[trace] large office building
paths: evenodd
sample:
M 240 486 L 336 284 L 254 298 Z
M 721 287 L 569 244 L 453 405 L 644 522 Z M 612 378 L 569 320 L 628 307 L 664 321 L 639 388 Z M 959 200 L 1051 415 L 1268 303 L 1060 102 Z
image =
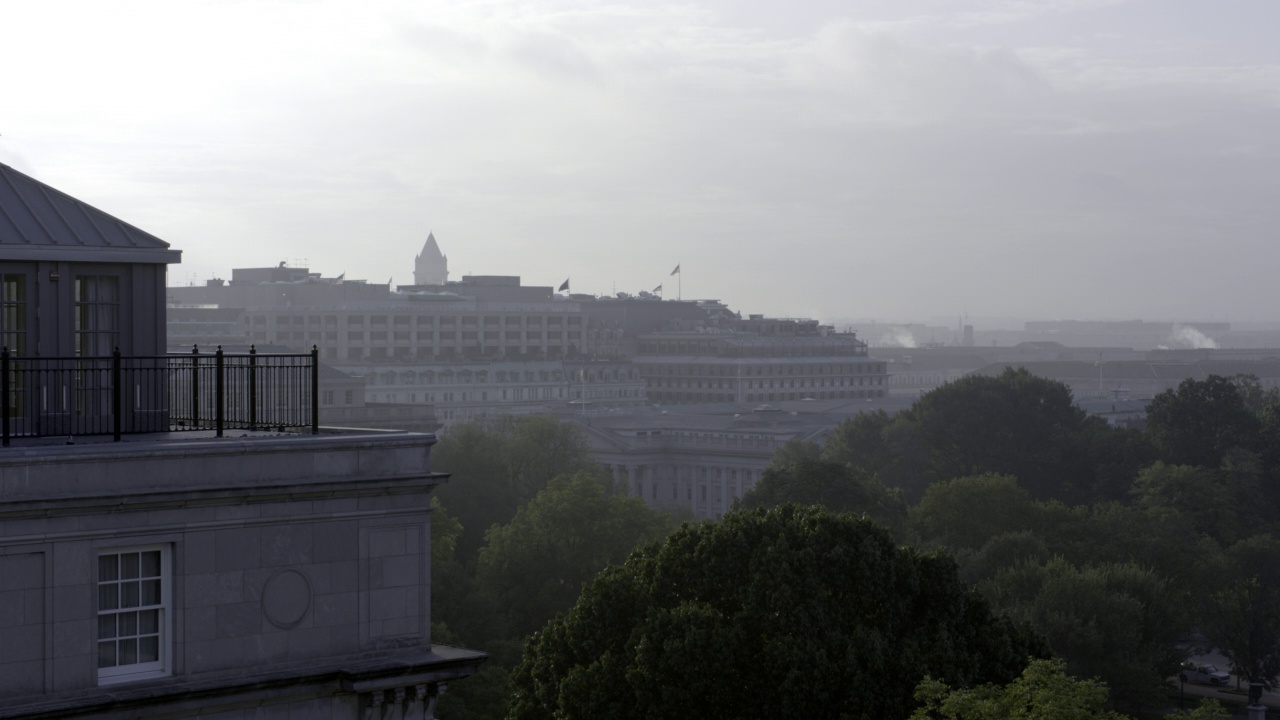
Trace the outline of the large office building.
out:
M 429 467 L 433 435 L 399 431 L 326 430 L 317 423 L 318 366 L 312 354 L 165 353 L 165 273 L 180 255 L 161 240 L 0 164 L 0 332 L 5 350 L 0 363 L 0 718 L 338 718 L 433 717 L 436 700 L 449 684 L 475 672 L 484 654 L 432 643 L 430 604 L 430 492 L 448 478 Z
M 726 328 L 703 328 L 696 331 L 670 331 L 645 334 L 638 338 L 638 353 L 633 359 L 646 381 L 650 398 L 661 403 L 731 402 L 738 403 L 769 403 L 792 400 L 862 399 L 884 397 L 888 392 L 886 364 L 867 355 L 867 346 L 852 334 L 835 333 L 811 320 L 766 319 L 762 316 L 753 316 L 744 321 L 733 322 Z

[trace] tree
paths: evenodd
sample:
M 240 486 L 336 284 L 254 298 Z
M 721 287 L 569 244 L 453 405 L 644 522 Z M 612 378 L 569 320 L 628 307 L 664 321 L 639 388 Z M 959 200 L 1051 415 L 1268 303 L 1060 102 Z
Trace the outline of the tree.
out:
M 511 636 L 522 637 L 540 628 L 555 614 L 567 610 L 577 599 L 583 586 L 609 564 L 623 561 L 634 548 L 661 538 L 670 530 L 670 515 L 650 508 L 640 498 L 609 494 L 599 479 L 588 473 L 557 477 L 516 514 L 510 523 L 489 529 L 486 547 L 480 552 L 478 572 L 481 587 L 503 610 Z
M 1270 535 L 1259 535 L 1237 543 L 1227 550 L 1227 562 L 1215 591 L 1209 593 L 1205 632 L 1231 662 L 1234 671 L 1252 682 L 1262 682 L 1268 688 L 1275 687 L 1275 677 L 1280 674 L 1280 540 Z
M 1263 522 L 1258 512 L 1261 492 L 1260 472 L 1247 461 L 1239 465 L 1232 465 L 1230 460 L 1237 452 L 1250 455 L 1247 451 L 1234 450 L 1227 455 L 1227 466 L 1224 470 L 1186 465 L 1169 465 L 1159 462 L 1140 472 L 1131 489 L 1134 506 L 1141 509 L 1166 508 L 1188 519 L 1196 531 L 1210 536 L 1226 544 L 1239 540 L 1242 534 L 1257 528 Z
M 944 556 L 899 548 L 886 530 L 868 521 L 812 507 L 789 506 L 734 512 L 718 523 L 686 524 L 660 544 L 650 546 L 597 577 L 568 615 L 556 618 L 529 640 L 523 661 L 513 676 L 512 720 L 680 717 L 805 717 L 902 718 L 911 713 L 913 688 L 926 674 L 960 685 L 1011 681 L 1044 646 L 1027 631 L 991 614 L 985 602 L 956 578 L 954 563 Z
M 457 544 L 460 561 L 470 567 L 484 542 L 485 532 L 493 525 L 509 522 L 519 508 L 557 476 L 586 471 L 604 474 L 589 456 L 589 450 L 581 431 L 574 425 L 543 416 L 502 417 L 487 424 L 465 423 L 452 427 L 432 451 L 432 468 L 451 474 L 450 482 L 438 488 L 435 494 L 464 527 Z
M 925 394 L 912 408 L 899 414 L 884 434 L 890 444 L 915 436 L 923 442 L 923 482 L 927 484 L 959 477 L 992 473 L 1012 475 L 1036 498 L 1060 498 L 1086 492 L 1093 485 L 1092 472 L 1082 436 L 1085 413 L 1073 403 L 1070 389 L 1064 384 L 1031 375 L 1025 368 L 1008 368 L 998 377 L 968 376 Z
M 822 448 L 822 459 L 847 465 L 872 476 L 881 472 L 893 462 L 893 455 L 884 433 L 893 421 L 883 409 L 870 412 L 863 412 L 841 423 L 833 430 Z
M 1140 709 L 1162 697 L 1165 678 L 1174 673 L 1186 655 L 1179 642 L 1188 629 L 1189 619 L 1185 599 L 1171 590 L 1169 583 L 1152 572 L 1133 564 L 1113 564 L 1078 568 L 1059 558 L 1043 566 L 1026 563 L 1001 572 L 980 587 L 995 607 L 1029 623 L 1046 638 L 1055 656 L 1065 659 L 1067 670 L 1077 677 L 1100 677 L 1113 689 L 1117 704 Z
M 1036 507 L 1026 490 L 1020 487 L 1017 479 L 1009 475 L 986 474 L 943 481 L 930 486 L 918 505 L 909 511 L 912 528 L 922 540 L 953 550 L 962 548 L 977 549 L 993 537 L 1001 533 L 1031 530 L 1035 522 Z
M 1016 680 L 1004 686 L 987 685 L 971 689 L 953 689 L 940 681 L 930 678 L 921 683 L 916 690 L 916 700 L 921 703 L 909 720 L 1125 720 L 1125 715 L 1106 709 L 1109 693 L 1107 686 L 1099 680 L 1080 680 L 1068 675 L 1061 660 L 1033 660 Z
M 846 465 L 817 459 L 799 459 L 780 466 L 776 461 L 767 468 L 762 477 L 740 500 L 736 506 L 745 509 L 774 506 L 787 503 L 820 505 L 834 512 L 849 512 L 863 514 L 893 530 L 900 531 L 906 516 L 906 508 L 900 493 L 887 489 L 876 479 Z
M 1259 422 L 1257 416 L 1247 407 L 1245 395 L 1238 384 L 1223 376 L 1211 375 L 1204 380 L 1185 379 L 1176 390 L 1167 390 L 1157 395 L 1147 408 L 1147 432 L 1162 458 L 1172 464 L 1217 468 L 1227 450 L 1238 447 L 1254 449 L 1258 442 Z
M 1082 680 L 1068 675 L 1064 664 L 1059 660 L 1033 660 L 1015 681 L 1004 686 L 988 685 L 970 689 L 955 689 L 929 677 L 917 687 L 916 700 L 921 703 L 909 720 L 1126 720 L 1127 716 L 1106 708 L 1109 692 L 1106 684 L 1096 679 Z M 1216 699 L 1203 699 L 1196 709 L 1178 711 L 1166 716 L 1166 720 L 1229 720 L 1230 716 Z

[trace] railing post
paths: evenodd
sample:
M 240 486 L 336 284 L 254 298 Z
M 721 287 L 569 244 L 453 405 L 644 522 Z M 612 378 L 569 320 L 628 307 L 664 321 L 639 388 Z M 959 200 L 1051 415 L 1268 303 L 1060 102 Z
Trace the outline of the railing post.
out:
M 199 423 L 199 355 L 198 346 L 193 344 L 192 355 L 191 407 L 191 429 L 198 429 Z
M 216 352 L 215 379 L 215 418 L 216 436 L 220 438 L 224 437 L 225 393 L 225 380 L 224 375 L 225 371 L 223 347 L 218 344 Z
M 257 394 L 256 351 L 256 345 L 251 345 L 249 352 L 249 424 L 250 430 L 257 430 L 257 407 L 258 403 Z
M 2 424 L 3 446 L 7 448 L 10 444 L 10 410 L 11 404 L 10 389 L 10 352 L 6 345 L 0 353 L 0 401 L 3 405 L 0 424 Z
M 122 431 L 122 391 L 121 354 L 118 346 L 113 350 L 112 361 L 112 395 L 113 439 L 116 443 L 121 441 Z
M 318 348 L 314 344 L 311 351 L 311 426 L 313 435 L 318 434 L 319 420 L 319 403 L 318 362 Z

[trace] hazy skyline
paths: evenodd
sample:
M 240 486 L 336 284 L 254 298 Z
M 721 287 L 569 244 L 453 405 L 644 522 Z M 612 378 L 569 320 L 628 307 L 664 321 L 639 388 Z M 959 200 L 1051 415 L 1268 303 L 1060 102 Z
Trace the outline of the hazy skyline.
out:
M 719 298 L 740 311 L 823 318 L 873 317 L 900 321 L 957 315 L 1241 321 L 1274 319 L 1272 283 L 1280 238 L 1280 50 L 1274 42 L 1280 6 L 1270 0 L 1213 3 L 1178 0 L 969 0 L 769 3 L 720 0 L 678 4 L 543 2 L 134 2 L 54 2 L 6 7 L 0 64 L 0 160 L 171 242 L 185 259 L 169 271 L 171 285 L 228 276 L 231 268 L 305 260 L 314 271 L 380 282 L 410 283 L 413 258 L 433 230 L 455 278 L 468 273 L 521 275 L 527 284 L 556 285 L 569 276 L 575 293 L 637 292 L 662 284 L 674 298 L 673 266 L 681 264 L 684 298 Z

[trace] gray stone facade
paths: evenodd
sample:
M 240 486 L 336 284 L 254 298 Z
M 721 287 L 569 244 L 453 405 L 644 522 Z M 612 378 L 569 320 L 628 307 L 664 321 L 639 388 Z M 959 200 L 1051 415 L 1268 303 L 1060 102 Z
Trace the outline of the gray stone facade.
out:
M 393 432 L 347 433 L 336 435 L 207 439 L 10 448 L 0 458 L 0 629 L 6 640 L 0 652 L 0 717 L 55 716 L 136 717 L 149 715 L 247 717 L 246 705 L 256 708 L 252 717 L 361 717 L 369 707 L 413 706 L 423 713 L 443 682 L 473 673 L 484 655 L 430 644 L 430 488 L 446 478 L 429 470 L 430 435 Z M 139 548 L 163 550 L 162 580 L 166 601 L 159 612 L 160 669 L 123 682 L 103 676 L 100 557 Z

